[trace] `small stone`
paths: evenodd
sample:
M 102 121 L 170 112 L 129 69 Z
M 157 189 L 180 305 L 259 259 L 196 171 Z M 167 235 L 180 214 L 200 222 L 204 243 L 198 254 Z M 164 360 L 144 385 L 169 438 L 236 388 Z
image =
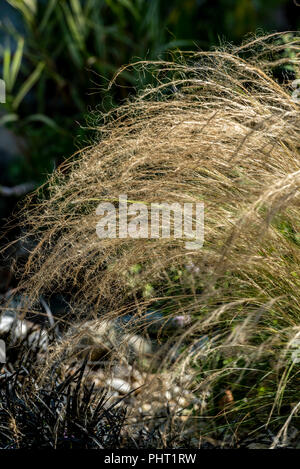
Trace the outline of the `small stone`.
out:
M 165 396 L 167 400 L 171 400 L 172 398 L 172 393 L 171 395 L 170 391 L 166 391 Z
M 0 318 L 0 333 L 4 333 L 8 332 L 11 328 L 16 319 L 15 315 L 14 315 L 10 313 L 3 313 Z
M 131 386 L 132 386 L 132 389 L 136 390 L 135 393 L 136 394 L 140 392 L 141 391 L 141 387 L 143 383 L 136 381 L 134 381 Z
M 180 394 L 182 391 L 180 387 L 178 386 L 174 386 L 173 389 L 173 394 Z
M 187 402 L 185 398 L 181 397 L 178 399 L 178 404 L 183 407 L 187 405 Z
M 131 391 L 131 387 L 129 383 L 121 379 L 117 378 L 113 378 L 106 381 L 106 384 L 117 391 L 123 394 L 126 394 L 130 392 Z
M 145 404 L 143 404 L 142 407 L 143 412 L 149 412 L 151 409 L 151 405 L 147 403 Z
M 152 346 L 150 342 L 142 337 L 138 335 L 126 335 L 124 341 L 126 343 L 131 347 L 133 351 L 137 356 L 141 355 L 150 354 L 152 351 Z
M 143 380 L 142 374 L 135 368 L 133 368 L 132 371 L 132 377 L 133 377 L 135 381 L 142 382 Z

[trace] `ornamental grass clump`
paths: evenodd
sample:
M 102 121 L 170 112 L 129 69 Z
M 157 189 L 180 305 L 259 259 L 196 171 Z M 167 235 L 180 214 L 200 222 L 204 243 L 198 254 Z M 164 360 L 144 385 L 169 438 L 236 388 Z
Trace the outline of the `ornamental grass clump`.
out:
M 75 158 L 62 165 L 50 178 L 47 186 L 40 191 L 39 202 L 26 207 L 23 213 L 28 237 L 37 241 L 22 272 L 22 286 L 33 305 L 43 295 L 67 291 L 71 296 L 73 318 L 115 319 L 128 314 L 135 318 L 157 311 L 165 318 L 188 317 L 184 327 L 163 340 L 158 332 L 158 342 L 165 351 L 159 366 L 173 369 L 175 375 L 189 373 L 194 392 L 211 391 L 205 413 L 219 420 L 218 428 L 272 425 L 277 431 L 291 415 L 297 421 L 297 404 L 299 400 L 300 239 L 299 154 L 300 108 L 291 82 L 299 77 L 300 41 L 298 34 L 288 33 L 255 38 L 240 46 L 178 56 L 173 61 L 141 62 L 132 65 L 143 73 L 153 73 L 153 83 L 123 105 L 97 118 L 98 140 Z M 205 225 L 204 245 L 201 249 L 191 250 L 185 248 L 184 240 L 175 237 L 154 239 L 99 239 L 95 229 L 100 217 L 95 212 L 100 202 L 116 202 L 121 194 L 126 194 L 129 201 L 152 203 L 204 203 Z M 226 406 L 221 399 L 227 389 L 232 397 Z

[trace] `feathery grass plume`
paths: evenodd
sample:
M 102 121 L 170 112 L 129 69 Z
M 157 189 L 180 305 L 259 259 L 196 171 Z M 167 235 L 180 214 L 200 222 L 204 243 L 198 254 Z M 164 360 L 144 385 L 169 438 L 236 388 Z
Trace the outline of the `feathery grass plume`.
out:
M 292 98 L 292 81 L 299 77 L 300 49 L 299 34 L 277 34 L 254 38 L 239 47 L 231 47 L 181 56 L 172 62 L 139 62 L 132 66 L 153 73 L 153 84 L 123 105 L 98 119 L 99 141 L 83 151 L 80 157 L 61 166 L 48 181 L 48 197 L 41 196 L 38 204 L 26 208 L 24 213 L 28 236 L 38 240 L 23 271 L 23 287 L 33 303 L 42 294 L 46 295 L 58 291 L 71 293 L 73 309 L 83 316 L 102 319 L 119 317 L 124 314 L 146 315 L 152 310 L 159 310 L 166 318 L 190 315 L 192 321 L 173 339 L 161 365 L 192 372 L 194 389 L 212 389 L 209 411 L 220 419 L 220 426 L 242 422 L 259 426 L 268 423 L 278 427 L 283 423 L 299 398 L 297 387 L 299 364 L 300 272 L 299 152 L 300 107 Z M 120 194 L 127 194 L 128 200 L 147 203 L 167 202 L 205 202 L 205 241 L 202 249 L 191 251 L 185 249 L 183 239 L 98 239 L 96 232 L 96 208 L 101 201 L 117 201 Z M 224 415 L 216 403 L 223 388 L 231 390 L 234 400 Z

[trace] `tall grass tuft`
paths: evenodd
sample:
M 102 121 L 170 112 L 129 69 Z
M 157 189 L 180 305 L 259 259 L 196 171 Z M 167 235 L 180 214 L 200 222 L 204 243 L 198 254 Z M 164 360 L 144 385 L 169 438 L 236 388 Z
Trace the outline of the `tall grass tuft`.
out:
M 174 375 L 189 373 L 195 393 L 209 390 L 211 394 L 205 412 L 224 431 L 232 425 L 238 430 L 245 425 L 254 429 L 269 425 L 278 431 L 290 415 L 297 421 L 296 405 L 299 399 L 300 237 L 299 103 L 292 99 L 291 81 L 299 77 L 300 41 L 298 34 L 273 34 L 266 37 L 254 38 L 239 47 L 227 47 L 210 52 L 199 51 L 169 62 L 140 62 L 133 65 L 136 70 L 153 72 L 155 83 L 121 106 L 98 119 L 99 141 L 82 152 L 81 156 L 62 165 L 51 178 L 37 205 L 27 206 L 24 215 L 28 236 L 38 240 L 23 271 L 23 287 L 33 303 L 42 295 L 58 292 L 71 292 L 73 309 L 80 317 L 115 318 L 123 314 L 146 315 L 154 309 L 167 317 L 189 315 L 193 321 L 175 338 L 160 342 L 166 352 L 159 366 L 173 370 Z M 150 202 L 205 202 L 205 241 L 202 250 L 187 251 L 181 239 L 98 239 L 95 228 L 97 223 L 96 207 L 101 201 L 116 201 L 120 194 L 127 194 L 129 200 Z M 227 407 L 220 403 L 224 390 L 229 390 L 233 397 Z

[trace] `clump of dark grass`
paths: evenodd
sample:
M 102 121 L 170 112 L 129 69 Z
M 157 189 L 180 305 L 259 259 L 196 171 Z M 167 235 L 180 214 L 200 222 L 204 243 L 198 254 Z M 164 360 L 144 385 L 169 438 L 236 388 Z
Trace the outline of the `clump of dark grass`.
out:
M 72 364 L 68 367 L 68 357 L 62 353 L 58 355 L 58 361 L 52 360 L 48 365 L 48 355 L 42 341 L 37 339 L 34 343 L 30 339 L 33 330 L 29 329 L 27 334 L 20 338 L 16 338 L 11 331 L 1 335 L 1 340 L 5 339 L 7 346 L 6 362 L 0 370 L 0 449 L 44 449 L 48 448 L 59 449 L 152 448 L 178 448 L 185 442 L 190 442 L 188 435 L 183 439 L 178 432 L 180 428 L 175 414 L 166 406 L 156 417 L 139 421 L 134 425 L 128 417 L 126 399 L 129 395 L 121 396 L 111 404 L 106 387 L 95 389 L 95 383 L 87 378 L 93 373 L 89 365 L 88 358 L 72 360 Z M 48 348 L 55 347 L 55 335 L 48 330 Z
M 19 448 L 36 449 L 51 448 L 55 449 L 102 448 L 119 447 L 120 441 L 120 433 L 123 426 L 126 414 L 125 407 L 116 409 L 105 407 L 106 396 L 93 393 L 93 386 L 85 386 L 83 380 L 85 363 L 65 379 L 61 379 L 55 373 L 44 383 L 42 387 L 37 384 L 37 369 L 32 366 L 32 361 L 27 356 L 20 365 L 16 372 L 0 376 L 0 448 L 5 449 L 14 449 Z
M 6 362 L 0 371 L 0 449 L 7 449 L 28 448 L 26 449 L 61 448 L 99 448 L 118 447 L 120 443 L 120 435 L 126 416 L 126 408 L 124 404 L 118 407 L 106 405 L 107 397 L 104 389 L 96 392 L 93 385 L 87 385 L 85 381 L 87 364 L 86 360 L 78 363 L 64 375 L 60 372 L 60 364 L 53 364 L 47 378 L 41 382 L 40 375 L 45 366 L 47 358 L 47 349 L 53 345 L 55 338 L 53 331 L 40 329 L 40 334 L 34 325 L 21 337 L 15 337 L 14 328 L 0 336 L 6 342 Z M 47 334 L 47 348 L 43 339 L 43 332 Z M 32 337 L 33 330 L 36 334 L 33 342 Z

